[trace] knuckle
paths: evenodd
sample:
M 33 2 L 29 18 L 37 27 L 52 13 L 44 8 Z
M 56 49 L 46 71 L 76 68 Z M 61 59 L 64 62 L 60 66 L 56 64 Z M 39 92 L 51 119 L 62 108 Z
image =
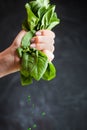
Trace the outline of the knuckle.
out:
M 53 40 L 52 38 L 52 44 L 56 43 L 55 42 L 54 38 Z

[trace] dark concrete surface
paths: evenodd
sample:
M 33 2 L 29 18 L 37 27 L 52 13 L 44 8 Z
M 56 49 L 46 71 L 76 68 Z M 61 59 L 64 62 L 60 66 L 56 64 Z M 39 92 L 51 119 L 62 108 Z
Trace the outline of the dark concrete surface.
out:
M 56 10 L 61 21 L 60 25 L 57 26 L 54 30 L 56 35 L 55 42 L 55 58 L 53 62 L 57 70 L 57 74 L 56 78 L 49 82 L 43 81 L 35 82 L 31 85 L 23 88 L 20 84 L 20 77 L 19 72 L 9 75 L 0 79 L 0 130 L 28 130 L 30 127 L 34 130 L 87 130 L 87 20 L 86 7 L 84 2 L 69 0 L 65 1 L 63 0 L 56 1 L 58 0 L 51 0 L 52 3 L 56 4 Z M 12 0 L 1 0 L 0 3 L 0 51 L 6 49 L 12 42 L 15 37 L 21 29 L 22 22 L 25 17 L 25 13 L 24 4 L 28 1 Z M 45 112 L 47 114 L 44 116 L 42 116 L 41 112 Z M 31 102 L 28 101 L 28 96 L 31 96 Z M 37 128 L 33 128 L 33 124 L 37 124 Z

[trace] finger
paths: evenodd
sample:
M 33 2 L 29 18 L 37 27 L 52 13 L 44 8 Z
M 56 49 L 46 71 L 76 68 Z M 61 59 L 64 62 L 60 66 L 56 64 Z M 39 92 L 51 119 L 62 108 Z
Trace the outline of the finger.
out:
M 36 36 L 42 36 L 40 35 L 44 36 L 48 36 L 54 38 L 55 38 L 55 33 L 53 31 L 47 30 L 40 30 L 36 32 Z
M 49 61 L 52 61 L 54 58 L 54 54 L 47 50 L 43 50 L 43 53 L 47 55 L 45 56 L 47 56 Z
M 32 44 L 33 42 L 36 43 L 44 43 L 49 45 L 54 44 L 54 39 L 52 37 L 46 36 L 35 36 L 37 37 L 33 37 L 31 40 Z
M 54 46 L 53 45 L 49 45 L 44 43 L 36 43 L 38 44 L 34 43 L 29 46 L 32 48 L 36 48 L 38 50 L 48 50 L 52 52 L 54 52 Z

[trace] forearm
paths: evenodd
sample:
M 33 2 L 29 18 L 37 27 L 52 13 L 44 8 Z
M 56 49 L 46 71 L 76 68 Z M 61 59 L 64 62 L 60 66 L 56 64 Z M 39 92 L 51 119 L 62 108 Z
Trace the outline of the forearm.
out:
M 14 66 L 12 64 L 14 63 L 11 61 L 14 61 L 13 57 L 14 58 L 11 53 L 11 48 L 10 47 L 8 48 L 2 52 L 0 54 L 0 78 L 9 74 L 15 71 Z

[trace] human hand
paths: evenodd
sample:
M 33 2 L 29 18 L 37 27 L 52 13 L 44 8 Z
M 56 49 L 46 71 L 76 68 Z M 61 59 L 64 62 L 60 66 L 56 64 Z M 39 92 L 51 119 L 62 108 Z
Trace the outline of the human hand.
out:
M 16 72 L 20 70 L 21 60 L 18 55 L 16 49 L 17 51 L 17 48 L 21 46 L 21 41 L 23 37 L 26 33 L 27 32 L 23 30 L 21 31 L 20 31 L 18 35 L 16 37 L 11 45 L 7 49 L 0 53 L 0 77 L 2 77 L 11 73 L 12 73 Z M 52 61 L 54 57 L 53 53 L 54 49 L 54 41 L 55 35 L 52 31 L 46 30 L 38 30 L 40 31 L 36 32 L 36 35 L 32 38 L 30 47 L 35 48 L 44 52 L 47 56 L 50 62 L 51 61 Z
M 36 36 L 35 36 L 31 39 L 31 43 L 30 47 L 35 48 L 38 50 L 40 50 L 46 54 L 50 62 L 51 61 L 52 61 L 54 57 L 54 53 L 53 55 L 54 49 L 54 40 L 55 36 L 54 32 L 53 32 L 49 30 L 40 30 L 36 32 Z
M 40 30 L 36 32 L 35 36 L 31 39 L 31 43 L 30 47 L 32 48 L 36 48 L 37 50 L 41 50 L 42 52 L 46 54 L 50 62 L 51 61 L 52 61 L 54 57 L 54 53 L 53 55 L 54 49 L 54 40 L 55 36 L 54 32 L 53 32 L 49 30 Z M 22 30 L 17 36 L 13 42 L 11 49 L 12 48 L 13 48 L 14 56 L 14 62 L 16 65 L 14 66 L 20 69 L 20 59 L 17 54 L 16 49 L 22 45 L 20 45 L 21 43 L 22 38 L 26 33 L 26 31 Z

